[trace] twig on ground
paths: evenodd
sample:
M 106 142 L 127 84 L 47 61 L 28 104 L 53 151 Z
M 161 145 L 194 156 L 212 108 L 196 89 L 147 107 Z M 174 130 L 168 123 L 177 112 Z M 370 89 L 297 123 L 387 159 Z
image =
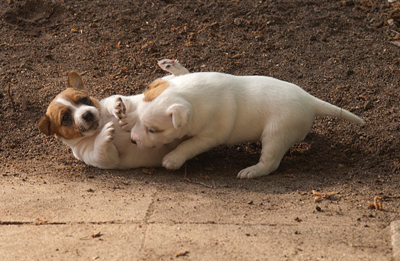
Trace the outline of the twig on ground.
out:
M 398 32 L 394 30 L 391 29 L 389 30 L 397 34 L 400 34 L 400 32 Z
M 389 199 L 400 199 L 400 196 L 383 196 L 383 198 L 384 200 Z
M 214 180 L 213 182 L 213 186 L 209 185 L 206 184 L 202 182 L 198 182 L 194 181 L 191 180 L 186 177 L 187 171 L 187 164 L 185 164 L 185 175 L 184 180 L 190 183 L 197 184 L 210 188 L 216 188 L 215 185 Z
M 189 32 L 189 36 L 187 41 L 183 44 L 185 44 L 185 46 L 190 47 L 194 46 L 194 42 L 193 44 L 192 40 L 194 36 L 194 33 L 193 32 Z
M 79 239 L 81 240 L 86 240 L 92 238 L 96 238 L 102 236 L 101 232 L 99 230 L 98 232 L 93 234 L 94 233 L 90 233 L 90 235 L 88 236 L 84 236 Z
M 195 184 L 197 184 L 210 188 L 215 188 L 215 183 L 213 182 L 214 185 L 213 186 L 205 184 L 206 183 L 193 181 L 187 178 L 184 178 L 185 181 Z
M 15 107 L 13 99 L 11 94 L 10 87 L 10 83 L 8 83 L 8 95 L 10 99 L 12 106 L 14 113 L 15 111 Z
M 150 175 L 153 175 L 156 171 L 156 169 L 151 167 L 149 168 L 142 168 L 141 172 L 142 170 L 142 174 L 143 173 Z
M 91 232 L 90 236 L 93 238 L 100 237 L 102 235 L 100 231 L 96 232 L 98 233 L 92 234 Z
M 292 174 L 284 174 L 284 177 L 293 178 L 294 178 L 296 177 Z
M 190 252 L 186 250 L 179 252 L 175 254 L 175 257 L 185 256 Z
M 374 200 L 373 204 L 372 202 L 367 202 L 368 204 L 368 209 L 371 209 L 382 210 L 382 205 L 383 201 L 382 197 L 376 196 L 375 195 Z
M 219 38 L 223 40 L 227 39 L 225 38 L 227 37 L 218 34 L 212 31 L 210 31 L 210 34 Z
M 227 56 L 228 59 L 234 59 L 238 58 L 243 55 L 244 55 L 244 52 L 242 53 L 231 56 Z
M 36 225 L 42 225 L 47 224 L 49 220 L 46 219 L 46 218 L 42 220 L 38 218 L 37 217 L 34 223 Z
M 198 34 L 207 29 L 208 28 L 212 27 L 218 24 L 218 22 L 215 22 L 209 25 L 207 25 L 202 29 L 201 29 L 197 32 Z
M 27 45 L 24 43 L 18 44 L 14 44 L 2 43 L 1 45 L 0 43 L 0 47 L 2 46 L 15 47 L 23 46 Z
M 332 200 L 334 195 L 337 193 L 333 192 L 329 192 L 325 193 L 318 192 L 314 190 L 313 189 L 312 193 L 317 196 L 314 198 L 314 202 L 317 202 L 324 198 L 328 198 Z

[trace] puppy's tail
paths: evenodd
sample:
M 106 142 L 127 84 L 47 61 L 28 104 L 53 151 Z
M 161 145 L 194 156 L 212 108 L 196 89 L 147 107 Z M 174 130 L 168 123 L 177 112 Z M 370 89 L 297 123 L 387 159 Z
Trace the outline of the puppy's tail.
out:
M 326 102 L 321 100 L 317 99 L 318 101 L 316 106 L 315 111 L 316 116 L 331 116 L 341 118 L 354 123 L 360 124 L 364 124 L 366 122 L 363 120 L 358 116 L 346 110 Z

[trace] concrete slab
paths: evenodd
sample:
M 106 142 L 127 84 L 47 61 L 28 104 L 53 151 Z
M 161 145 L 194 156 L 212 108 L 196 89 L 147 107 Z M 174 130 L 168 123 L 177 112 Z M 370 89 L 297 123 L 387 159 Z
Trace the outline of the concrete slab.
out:
M 329 226 L 316 226 L 312 227 L 308 225 L 295 226 L 289 225 L 279 227 L 264 225 L 248 225 L 242 226 L 238 225 L 204 224 L 151 224 L 147 230 L 144 245 L 144 260 L 170 260 L 180 254 L 184 254 L 188 260 L 320 260 L 388 260 L 388 257 L 383 255 L 372 246 L 364 245 L 361 238 L 358 245 L 349 244 L 348 239 L 344 237 L 342 242 L 332 241 Z M 349 226 L 344 226 L 343 231 L 345 236 L 353 229 Z
M 50 222 L 50 223 L 93 222 L 127 221 L 136 222 L 142 221 L 152 200 L 155 189 L 149 188 L 126 187 L 123 191 L 118 189 L 112 190 L 93 183 L 75 183 L 43 185 L 34 185 L 27 183 L 22 183 L 14 186 L 11 185 L 3 187 L 1 191 L 0 218 L 1 222 L 7 221 L 20 222 L 34 222 L 38 220 Z
M 339 213 L 341 206 L 337 204 L 330 204 L 324 207 L 327 212 L 315 213 L 312 217 L 308 214 L 315 212 L 315 206 L 306 204 L 289 202 L 283 202 L 279 199 L 279 195 L 268 195 L 261 193 L 248 191 L 245 199 L 234 193 L 227 193 L 224 195 L 215 196 L 214 194 L 198 193 L 190 193 L 171 191 L 167 193 L 156 192 L 149 222 L 167 222 L 172 221 L 178 223 L 196 223 L 207 222 L 227 224 L 240 224 L 257 225 L 262 224 L 271 225 L 291 222 L 296 225 L 295 219 L 305 221 L 309 220 L 313 222 L 323 223 L 331 218 L 325 214 Z M 331 225 L 339 225 L 343 223 L 349 224 L 354 222 L 348 215 L 342 214 L 339 224 L 334 224 L 330 221 Z M 288 211 L 288 208 L 296 210 L 295 215 Z
M 366 227 L 365 220 L 354 220 L 342 210 L 343 205 L 333 202 L 323 203 L 323 211 L 313 213 L 314 204 L 305 204 L 289 200 L 280 202 L 278 196 L 248 191 L 245 199 L 235 191 L 210 191 L 203 193 L 193 185 L 178 183 L 179 190 L 160 186 L 133 181 L 122 189 L 114 189 L 114 185 L 107 182 L 73 182 L 46 184 L 33 184 L 13 178 L 8 184 L 0 189 L 0 246 L 2 259 L 10 260 L 169 260 L 173 259 L 188 260 L 389 260 L 393 254 L 389 248 L 390 228 L 383 228 L 377 223 L 370 222 Z M 101 237 L 91 237 L 99 231 Z
M 395 221 L 391 223 L 392 241 L 393 253 L 393 257 L 394 261 L 400 261 L 400 219 L 399 221 Z
M 0 226 L 0 238 L 1 260 L 64 260 L 68 261 L 73 260 L 138 260 L 141 255 L 140 250 L 144 236 L 143 231 L 140 225 L 134 224 L 95 225 L 86 223 L 87 224 L 59 225 L 20 225 Z M 91 237 L 90 234 L 95 234 L 101 232 L 99 237 Z
M 182 260 L 308 260 L 312 259 L 333 260 L 388 260 L 387 256 L 383 256 L 371 246 L 363 245 L 350 245 L 344 240 L 338 243 L 329 239 L 329 228 L 325 227 L 312 229 L 306 226 L 289 226 L 277 228 L 273 226 L 259 225 L 249 225 L 243 226 L 237 225 L 205 224 L 150 224 L 146 225 L 136 224 L 105 224 L 101 225 L 85 223 L 85 224 L 51 225 L 17 225 L 0 226 L 0 249 L 2 249 L 2 259 L 7 260 L 171 260 L 179 257 Z M 346 234 L 352 228 L 346 227 L 342 231 Z M 90 236 L 99 232 L 101 236 L 94 237 Z

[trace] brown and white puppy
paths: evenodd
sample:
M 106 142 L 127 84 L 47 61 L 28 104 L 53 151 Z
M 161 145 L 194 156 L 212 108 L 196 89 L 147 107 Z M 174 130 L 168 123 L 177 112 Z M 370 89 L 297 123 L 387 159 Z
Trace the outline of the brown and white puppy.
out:
M 137 107 L 138 119 L 131 132 L 132 140 L 136 141 L 139 146 L 145 148 L 156 148 L 185 137 L 189 137 L 163 158 L 163 166 L 169 169 L 178 169 L 189 159 L 216 146 L 223 144 L 233 145 L 238 143 L 262 140 L 262 150 L 260 160 L 256 165 L 241 170 L 238 174 L 238 178 L 251 178 L 266 175 L 277 169 L 285 153 L 294 143 L 302 141 L 310 130 L 315 116 L 335 116 L 356 123 L 363 124 L 363 120 L 350 112 L 323 101 L 309 94 L 295 84 L 264 76 L 237 76 L 213 72 L 203 72 L 185 74 L 178 77 L 159 79 L 152 83 Z
M 136 144 L 131 143 L 130 132 L 128 132 L 136 121 L 136 108 L 139 101 L 143 99 L 143 95 L 127 96 L 115 95 L 99 101 L 89 95 L 89 94 L 84 88 L 84 84 L 80 76 L 75 72 L 70 72 L 68 80 L 70 87 L 65 90 L 55 97 L 48 107 L 46 114 L 40 122 L 38 127 L 41 132 L 47 135 L 53 135 L 58 138 L 71 147 L 75 157 L 89 165 L 105 169 L 123 169 L 147 166 L 160 166 L 163 156 L 171 150 L 164 146 L 155 149 L 138 149 Z

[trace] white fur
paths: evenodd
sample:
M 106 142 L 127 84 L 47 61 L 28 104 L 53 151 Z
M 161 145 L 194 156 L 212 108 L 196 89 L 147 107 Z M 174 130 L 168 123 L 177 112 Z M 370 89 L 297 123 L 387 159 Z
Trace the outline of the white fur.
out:
M 131 134 L 132 139 L 141 147 L 158 147 L 184 137 L 190 137 L 163 158 L 163 166 L 169 169 L 179 169 L 185 161 L 220 144 L 235 144 L 244 142 L 262 140 L 262 153 L 259 163 L 238 172 L 238 178 L 249 178 L 266 175 L 277 169 L 285 153 L 294 143 L 302 141 L 310 130 L 315 116 L 336 116 L 357 123 L 363 123 L 362 119 L 347 111 L 325 102 L 312 96 L 296 85 L 269 77 L 259 76 L 240 76 L 211 72 L 185 74 L 175 77 L 164 78 L 170 86 L 151 102 L 140 101 L 137 111 L 139 119 L 133 128 Z
M 157 149 L 139 149 L 136 145 L 131 142 L 129 130 L 135 122 L 136 108 L 137 103 L 142 99 L 143 95 L 138 95 L 129 97 L 121 96 L 112 96 L 100 101 L 101 107 L 101 111 L 97 111 L 95 107 L 89 105 L 84 107 L 91 110 L 95 109 L 100 118 L 100 125 L 98 129 L 89 134 L 85 134 L 82 138 L 70 139 L 61 138 L 72 150 L 75 157 L 85 162 L 86 164 L 105 169 L 124 169 L 141 167 L 146 166 L 160 166 L 163 156 L 171 150 L 164 146 Z M 119 104 L 120 98 L 126 106 L 126 116 L 121 114 L 120 109 L 117 105 Z M 79 112 L 79 108 L 75 108 L 77 109 L 74 113 L 74 119 L 78 118 L 85 112 Z M 132 125 L 127 127 L 126 123 L 127 119 Z M 123 118 L 118 120 L 121 116 Z
M 123 96 L 117 95 L 109 97 L 100 101 L 101 111 L 94 106 L 84 105 L 76 105 L 61 97 L 56 98 L 53 102 L 59 103 L 66 107 L 68 107 L 74 120 L 73 121 L 82 136 L 78 138 L 72 138 L 58 137 L 71 148 L 75 157 L 89 165 L 105 169 L 124 169 L 148 166 L 161 166 L 162 158 L 169 152 L 176 147 L 179 141 L 168 145 L 153 149 L 145 148 L 140 148 L 135 144 L 131 142 L 130 131 L 137 120 L 136 106 L 143 98 L 143 94 L 132 96 Z M 165 77 L 171 77 L 189 72 L 180 65 L 178 61 L 173 61 L 166 59 L 159 62 L 161 68 L 173 74 Z M 81 78 L 76 72 L 70 74 L 69 80 L 70 86 L 76 88 L 77 91 L 85 86 Z M 95 119 L 88 121 L 84 120 L 83 116 L 86 112 L 90 112 Z

